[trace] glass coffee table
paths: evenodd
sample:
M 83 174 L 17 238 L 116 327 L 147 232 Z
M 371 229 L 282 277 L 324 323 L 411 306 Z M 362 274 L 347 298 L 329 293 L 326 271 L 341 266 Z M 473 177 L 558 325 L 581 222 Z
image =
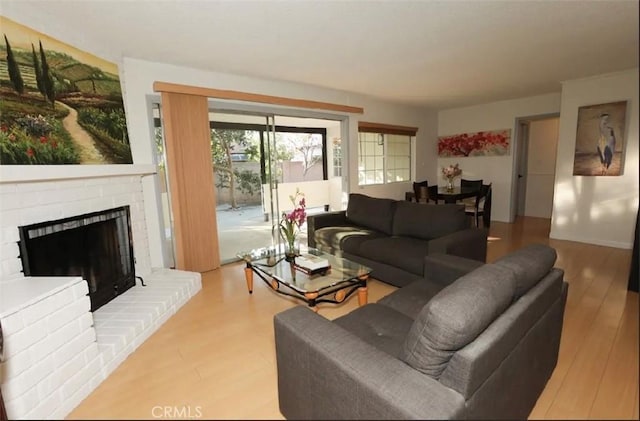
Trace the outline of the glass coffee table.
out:
M 253 293 L 253 277 L 255 272 L 271 289 L 280 294 L 292 297 L 305 302 L 312 310 L 317 311 L 316 304 L 325 302 L 337 304 L 341 303 L 357 291 L 359 306 L 367 304 L 367 280 L 371 272 L 370 268 L 355 262 L 328 254 L 312 248 L 303 248 L 300 252 L 311 254 L 328 260 L 330 267 L 326 270 L 316 274 L 308 274 L 301 270 L 294 262 L 286 261 L 283 246 L 271 246 L 238 253 L 238 257 L 246 262 L 245 275 L 249 293 Z

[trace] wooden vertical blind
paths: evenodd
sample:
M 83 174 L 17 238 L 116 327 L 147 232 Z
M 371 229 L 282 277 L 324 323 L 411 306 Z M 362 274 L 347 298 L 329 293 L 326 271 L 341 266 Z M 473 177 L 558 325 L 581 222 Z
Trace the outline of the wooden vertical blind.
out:
M 383 124 L 371 122 L 359 121 L 358 124 L 358 131 L 361 132 L 402 135 L 411 136 L 416 136 L 418 129 L 417 127 L 411 127 L 395 125 Z
M 212 270 L 220 266 L 216 217 L 215 195 L 210 145 L 210 136 L 207 97 L 162 92 L 162 108 L 167 154 L 172 209 L 174 218 L 174 232 L 177 269 L 201 272 Z

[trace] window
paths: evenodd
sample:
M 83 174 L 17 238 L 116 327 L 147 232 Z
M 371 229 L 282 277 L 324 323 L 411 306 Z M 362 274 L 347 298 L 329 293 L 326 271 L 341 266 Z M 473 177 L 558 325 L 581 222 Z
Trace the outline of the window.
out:
M 341 138 L 333 138 L 332 143 L 333 167 L 333 177 L 342 177 L 342 155 Z
M 359 163 L 358 167 L 359 185 L 384 184 L 410 181 L 411 175 L 411 142 L 417 131 L 417 128 L 384 125 L 373 123 L 359 122 L 359 128 L 358 155 Z

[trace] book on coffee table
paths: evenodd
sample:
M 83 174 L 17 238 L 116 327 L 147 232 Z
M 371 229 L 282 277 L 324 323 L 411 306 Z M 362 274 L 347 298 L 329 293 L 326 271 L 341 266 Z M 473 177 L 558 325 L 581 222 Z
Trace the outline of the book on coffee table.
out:
M 295 264 L 300 267 L 309 271 L 314 271 L 324 269 L 329 267 L 329 261 L 322 257 L 310 254 L 303 254 L 295 258 Z

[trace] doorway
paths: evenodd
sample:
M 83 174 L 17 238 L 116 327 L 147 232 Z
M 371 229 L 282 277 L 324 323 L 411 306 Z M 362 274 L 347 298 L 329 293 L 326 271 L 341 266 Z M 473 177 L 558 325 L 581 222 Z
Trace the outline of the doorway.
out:
M 517 118 L 516 122 L 517 132 L 517 144 L 514 187 L 511 208 L 511 223 L 518 216 L 530 216 L 550 219 L 552 214 L 555 180 L 555 174 L 559 127 L 559 114 Z
M 297 189 L 304 194 L 307 205 L 307 213 L 323 212 L 329 205 L 330 174 L 335 174 L 332 156 L 335 148 L 328 149 L 329 138 L 339 136 L 341 123 L 337 120 L 291 117 L 214 110 L 210 114 L 210 122 L 215 186 L 216 190 L 216 218 L 218 225 L 218 240 L 221 264 L 237 261 L 239 252 L 279 243 L 278 228 L 280 212 L 294 209 L 290 199 Z M 306 243 L 306 225 L 303 225 L 300 241 Z

